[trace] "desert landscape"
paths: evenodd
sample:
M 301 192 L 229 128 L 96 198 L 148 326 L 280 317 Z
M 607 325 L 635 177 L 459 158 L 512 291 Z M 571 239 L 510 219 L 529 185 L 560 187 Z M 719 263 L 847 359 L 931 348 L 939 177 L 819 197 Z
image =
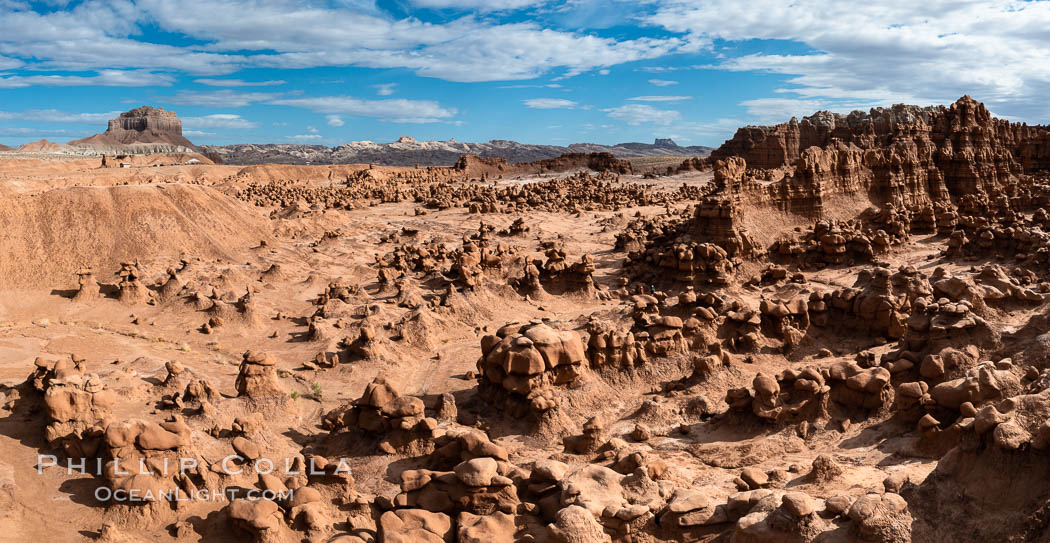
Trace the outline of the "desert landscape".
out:
M 176 113 L 146 106 L 112 119 L 106 132 L 67 144 L 40 142 L 0 152 L 0 541 L 512 542 L 839 542 L 1046 541 L 1050 439 L 1050 281 L 1050 128 L 996 119 L 983 104 L 966 96 L 944 107 L 896 106 L 843 115 L 825 112 L 773 126 L 747 126 L 706 157 L 644 152 L 638 159 L 588 151 L 523 162 L 465 153 L 450 165 L 315 164 L 227 163 L 240 149 L 198 148 L 185 138 Z

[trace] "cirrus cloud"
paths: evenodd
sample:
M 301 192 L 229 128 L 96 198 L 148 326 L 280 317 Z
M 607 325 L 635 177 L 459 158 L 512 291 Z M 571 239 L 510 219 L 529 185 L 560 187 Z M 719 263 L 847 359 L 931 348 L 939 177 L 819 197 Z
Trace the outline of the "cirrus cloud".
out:
M 570 109 L 577 106 L 577 102 L 565 99 L 545 98 L 524 99 L 523 104 L 527 107 L 535 109 Z
M 419 7 L 437 9 L 450 9 L 470 10 L 489 11 L 514 10 L 546 3 L 549 0 L 411 0 L 412 4 Z
M 409 69 L 421 76 L 464 82 L 529 79 L 555 70 L 570 75 L 634 61 L 657 58 L 671 53 L 698 51 L 704 44 L 689 37 L 642 37 L 622 40 L 593 34 L 549 29 L 534 21 L 504 23 L 469 15 L 443 22 L 425 22 L 412 17 L 396 18 L 349 8 L 322 7 L 285 0 L 212 2 L 205 0 L 185 0 L 176 4 L 165 0 L 139 0 L 136 4 L 158 27 L 203 41 L 202 53 L 231 55 L 230 62 L 238 65 L 288 69 L 333 66 L 350 66 Z M 455 0 L 434 0 L 448 4 Z
M 243 118 L 239 115 L 233 114 L 214 114 L 201 117 L 186 117 L 182 119 L 183 126 L 187 128 L 196 129 L 250 129 L 259 127 L 258 123 Z
M 4 112 L 0 111 L 0 119 L 16 119 L 37 122 L 62 123 L 72 123 L 93 124 L 104 123 L 113 118 L 117 117 L 121 112 L 116 111 L 97 113 L 72 113 L 51 109 L 42 110 L 36 109 L 31 109 L 20 112 Z
M 1046 63 L 1047 29 L 1050 24 L 1050 3 L 1007 0 L 981 1 L 929 0 L 925 2 L 887 1 L 861 9 L 850 3 L 827 0 L 759 0 L 743 3 L 732 0 L 666 0 L 646 22 L 702 40 L 722 40 L 732 44 L 754 40 L 784 40 L 808 46 L 809 51 L 792 54 L 755 53 L 741 56 L 728 56 L 707 68 L 744 72 L 764 72 L 787 77 L 780 92 L 804 99 L 839 100 L 869 106 L 902 102 L 923 104 L 951 102 L 963 94 L 971 94 L 1005 114 L 1050 116 L 1045 97 L 1050 90 L 1050 63 Z
M 652 102 L 678 102 L 690 100 L 694 97 L 690 96 L 661 96 L 659 95 L 655 96 L 649 95 L 651 96 L 640 96 L 628 98 L 629 101 Z
M 210 107 L 244 107 L 256 103 L 260 103 L 275 99 L 284 95 L 279 93 L 241 92 L 228 89 L 203 92 L 179 90 L 173 97 L 159 98 L 171 104 Z
M 173 76 L 142 70 L 101 70 L 95 75 L 88 76 L 70 75 L 6 75 L 0 74 L 0 88 L 22 88 L 34 86 L 73 87 L 78 86 L 127 87 L 170 86 L 174 80 Z
M 286 81 L 280 80 L 252 81 L 246 81 L 239 79 L 224 79 L 203 78 L 195 80 L 195 82 L 204 85 L 218 87 L 259 87 L 283 85 Z
M 642 104 L 628 104 L 622 106 L 601 110 L 607 113 L 609 117 L 623 121 L 630 125 L 650 124 L 663 125 L 670 125 L 680 120 L 681 116 L 680 112 L 673 110 L 668 110 L 658 109 L 648 105 Z
M 381 96 L 388 96 L 394 94 L 397 83 L 386 83 L 382 84 L 372 85 L 376 89 L 376 93 Z
M 276 99 L 267 102 L 271 104 L 298 107 L 325 114 L 334 115 L 343 114 L 357 116 L 372 117 L 395 122 L 412 123 L 426 123 L 443 121 L 452 118 L 456 113 L 455 108 L 445 108 L 435 101 L 398 99 L 372 100 L 359 99 L 349 96 L 330 96 L 326 97 L 311 97 Z

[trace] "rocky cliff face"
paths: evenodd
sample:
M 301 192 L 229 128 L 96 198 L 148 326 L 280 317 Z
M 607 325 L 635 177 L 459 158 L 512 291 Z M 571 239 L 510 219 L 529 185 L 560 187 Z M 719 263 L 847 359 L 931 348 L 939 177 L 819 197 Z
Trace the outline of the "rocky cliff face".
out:
M 814 146 L 825 147 L 834 139 L 852 142 L 863 148 L 889 144 L 898 126 L 919 121 L 930 124 L 932 119 L 947 110 L 942 106 L 925 107 L 897 105 L 890 108 L 874 108 L 868 114 L 858 110 L 846 115 L 824 111 L 803 118 L 801 122 L 793 117 L 789 122 L 772 126 L 749 126 L 738 129 L 734 137 L 712 152 L 712 159 L 723 159 L 729 156 L 741 156 L 754 168 L 775 168 L 794 164 L 804 150 Z
M 147 106 L 143 106 L 121 114 L 118 118 L 109 120 L 106 134 L 121 139 L 127 139 L 126 143 L 152 143 L 137 140 L 137 137 L 146 134 L 174 136 L 182 136 L 182 124 L 174 112 Z
M 1050 170 L 1050 131 L 1043 131 L 1027 138 L 1020 143 L 1019 148 L 1019 157 L 1021 164 L 1025 171 L 1031 171 Z
M 1046 128 L 993 118 L 984 105 L 965 95 L 950 106 L 919 107 L 899 104 L 888 108 L 873 108 L 869 112 L 855 111 L 847 115 L 823 111 L 804 118 L 773 126 L 750 126 L 739 129 L 733 137 L 711 153 L 712 159 L 723 159 L 729 156 L 741 156 L 753 168 L 774 168 L 792 165 L 808 147 L 827 147 L 834 140 L 852 143 L 863 149 L 888 147 L 905 138 L 914 140 L 926 139 L 941 147 L 950 142 L 953 147 L 981 145 L 1001 146 L 1018 156 L 1023 148 L 1037 161 L 1050 159 L 1050 150 L 1045 147 Z
M 105 133 L 70 142 L 70 146 L 89 146 L 109 149 L 115 153 L 123 152 L 120 146 L 139 144 L 145 144 L 168 151 L 193 150 L 197 148 L 182 135 L 182 123 L 174 112 L 150 106 L 143 106 L 121 114 L 118 118 L 109 120 L 107 129 Z
M 950 106 L 921 107 L 900 105 L 843 115 L 824 112 L 771 127 L 745 127 L 712 154 L 712 161 L 738 157 L 744 158 L 749 172 L 744 177 L 770 177 L 771 168 L 785 172 L 781 180 L 747 192 L 744 196 L 756 202 L 772 201 L 785 210 L 821 217 L 825 200 L 833 194 L 867 195 L 875 205 L 896 207 L 925 206 L 970 195 L 980 198 L 1005 192 L 1021 176 L 1050 168 L 1050 133 L 1045 127 L 1031 126 L 993 118 L 984 105 L 966 95 Z

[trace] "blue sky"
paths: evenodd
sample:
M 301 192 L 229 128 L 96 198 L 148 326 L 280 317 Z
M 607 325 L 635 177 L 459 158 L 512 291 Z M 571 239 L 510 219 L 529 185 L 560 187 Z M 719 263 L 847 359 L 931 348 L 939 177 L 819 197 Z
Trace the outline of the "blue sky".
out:
M 0 0 L 0 144 L 15 145 L 42 138 L 63 142 L 102 131 L 114 113 L 147 104 L 173 109 L 183 118 L 185 134 L 196 143 L 312 143 L 332 146 L 354 140 L 391 141 L 403 135 L 424 139 L 471 141 L 510 139 L 531 143 L 622 142 L 671 137 L 681 144 L 717 146 L 740 125 L 779 122 L 822 109 L 845 112 L 896 103 L 946 104 L 967 93 L 984 102 L 999 116 L 1041 124 L 1050 122 L 1050 6 L 1047 2 L 938 0 L 855 3 L 838 0 L 567 0 L 239 0 L 221 3 L 202 0 Z

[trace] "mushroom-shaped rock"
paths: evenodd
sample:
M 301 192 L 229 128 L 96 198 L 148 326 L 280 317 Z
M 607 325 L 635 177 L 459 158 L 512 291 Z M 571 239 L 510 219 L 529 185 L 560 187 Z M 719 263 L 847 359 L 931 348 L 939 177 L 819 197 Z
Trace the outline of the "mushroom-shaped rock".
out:
M 463 462 L 457 465 L 454 469 L 455 474 L 462 483 L 471 487 L 478 487 L 489 486 L 498 474 L 498 465 L 495 459 L 487 457 L 479 457 Z
M 432 512 L 420 509 L 401 509 L 394 511 L 387 511 L 380 518 L 380 543 L 443 543 L 451 540 L 452 530 L 451 519 L 445 514 Z
M 802 517 L 807 516 L 815 511 L 815 505 L 812 499 L 807 494 L 800 492 L 789 492 L 783 496 L 781 505 L 784 510 L 796 517 Z
M 260 448 L 252 441 L 238 435 L 232 442 L 232 446 L 238 455 L 247 460 L 257 460 L 260 456 Z
M 497 511 L 487 515 L 477 515 L 467 512 L 461 512 L 458 518 L 457 543 L 514 543 L 516 529 L 514 521 L 514 515 Z
M 759 489 L 769 484 L 769 476 L 764 472 L 756 468 L 749 467 L 742 470 L 740 477 L 751 489 Z
M 558 511 L 555 517 L 555 522 L 547 527 L 553 541 L 560 543 L 611 543 L 611 537 L 605 533 L 602 526 L 588 510 L 579 506 L 571 505 Z
M 276 532 L 283 522 L 282 516 L 276 503 L 269 500 L 258 500 L 236 499 L 227 506 L 227 514 L 234 528 L 250 533 L 258 539 L 265 537 L 267 532 Z
M 357 402 L 357 405 L 372 407 L 377 408 L 382 408 L 389 402 L 400 396 L 396 389 L 383 377 L 376 377 L 370 384 L 366 386 L 365 392 Z
M 869 494 L 859 498 L 850 506 L 847 515 L 857 526 L 858 532 L 863 540 L 878 541 L 911 541 L 911 518 L 906 501 L 899 495 L 892 493 L 880 494 Z
M 286 393 L 278 380 L 275 368 L 276 360 L 266 353 L 255 351 L 249 351 L 244 354 L 236 381 L 238 396 L 244 396 L 254 399 L 277 396 L 285 397 Z

